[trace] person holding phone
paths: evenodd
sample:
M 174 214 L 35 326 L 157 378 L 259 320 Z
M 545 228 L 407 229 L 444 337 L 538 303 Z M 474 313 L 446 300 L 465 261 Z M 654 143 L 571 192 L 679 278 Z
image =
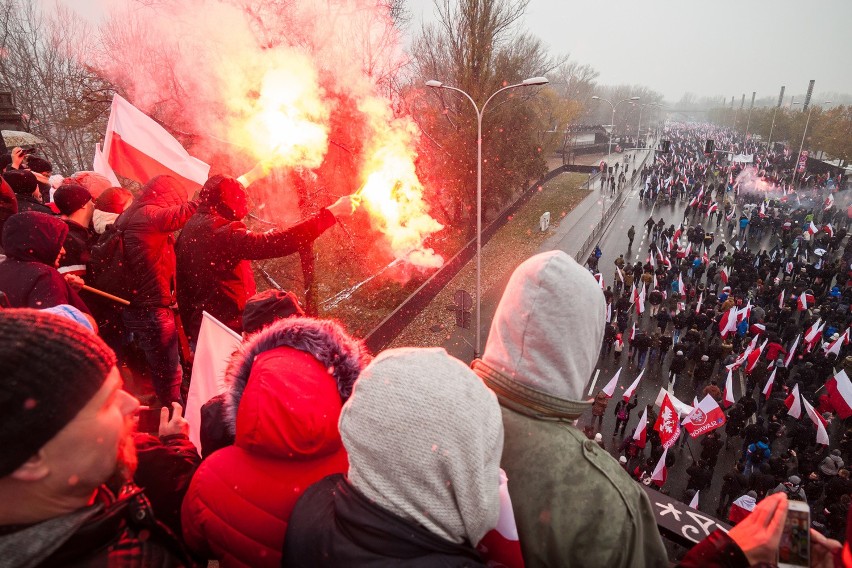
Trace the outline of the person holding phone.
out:
M 806 566 L 828 568 L 843 566 L 840 556 L 842 547 L 840 542 L 827 538 L 813 529 L 809 529 L 809 509 L 806 503 L 787 500 L 786 494 L 778 493 L 769 496 L 757 504 L 752 513 L 727 532 L 717 529 L 691 549 L 678 565 L 681 568 L 691 568 L 719 566 L 731 567 L 763 565 L 777 565 L 781 568 Z M 800 563 L 786 563 L 794 560 Z

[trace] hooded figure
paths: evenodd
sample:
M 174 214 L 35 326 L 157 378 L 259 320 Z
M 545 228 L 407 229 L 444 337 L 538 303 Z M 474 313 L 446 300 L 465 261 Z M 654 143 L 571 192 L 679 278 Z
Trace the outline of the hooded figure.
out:
M 279 257 L 294 253 L 307 246 L 336 222 L 334 216 L 326 207 L 290 228 L 257 233 L 248 230 L 241 220 L 248 214 L 248 200 L 245 189 L 240 182 L 230 176 L 216 175 L 207 180 L 200 193 L 200 207 L 181 233 L 176 246 L 178 270 L 178 301 L 188 337 L 195 341 L 201 324 L 202 311 L 206 311 L 237 332 L 242 332 L 241 315 L 248 298 L 256 293 L 254 277 L 249 260 L 255 260 Z
M 217 450 L 202 463 L 195 475 L 183 503 L 182 516 L 184 538 L 189 547 L 203 557 L 220 560 L 222 566 L 278 567 L 290 513 L 303 491 L 315 482 L 331 474 L 346 472 L 349 463 L 337 428 L 340 411 L 368 357 L 362 344 L 349 336 L 333 321 L 304 318 L 294 318 L 276 322 L 248 339 L 231 361 L 226 378 L 229 384 L 225 400 L 226 428 L 235 434 L 234 445 Z
M 482 360 L 473 361 L 473 369 L 496 394 L 502 408 L 505 437 L 502 465 L 510 480 L 509 489 L 526 566 L 654 566 L 666 563 L 666 555 L 647 496 L 609 454 L 574 427 L 573 422 L 591 406 L 583 391 L 598 358 L 605 322 L 604 299 L 594 278 L 563 251 L 552 251 L 534 256 L 520 265 L 512 274 L 494 317 Z
M 497 524 L 500 511 L 499 486 L 500 482 L 499 461 L 504 442 L 500 408 L 495 397 L 464 364 L 440 349 L 390 349 L 380 354 L 362 373 L 340 415 L 340 433 L 349 458 L 348 474 L 330 475 L 307 490 L 294 508 L 285 541 L 283 567 L 347 566 L 468 567 L 485 565 L 474 547 Z
M 17 208 L 18 212 L 34 211 L 51 215 L 55 212 L 42 203 L 38 179 L 34 174 L 27 170 L 11 170 L 4 173 L 3 177 L 15 194 L 17 202 Z
M 136 288 L 128 299 L 132 303 L 122 311 L 122 319 L 126 330 L 134 335 L 147 360 L 155 392 L 163 405 L 181 400 L 180 389 L 182 378 L 178 348 L 178 335 L 174 314 L 170 308 L 175 302 L 175 271 L 174 232 L 182 228 L 196 210 L 197 202 L 187 202 L 186 194 L 173 177 L 162 175 L 153 178 L 145 184 L 138 199 L 115 220 L 116 229 L 123 232 L 124 257 Z
M 69 227 L 60 219 L 54 216 L 31 211 L 11 215 L 3 227 L 3 241 L 7 259 L 0 264 L 0 291 L 5 293 L 12 307 L 43 309 L 63 304 L 69 304 L 89 315 L 89 310 L 77 293 L 65 280 L 56 268 Z

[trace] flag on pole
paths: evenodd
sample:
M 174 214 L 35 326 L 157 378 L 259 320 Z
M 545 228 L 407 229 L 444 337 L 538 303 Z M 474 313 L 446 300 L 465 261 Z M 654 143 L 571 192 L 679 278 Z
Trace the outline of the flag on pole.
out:
M 611 323 L 612 319 L 612 303 L 608 301 L 607 305 L 606 320 L 607 323 Z
M 726 421 L 724 413 L 716 401 L 708 393 L 701 402 L 695 402 L 692 412 L 683 420 L 684 428 L 693 439 L 699 436 L 710 432 L 724 425 Z
M 826 382 L 826 389 L 832 404 L 841 420 L 852 416 L 852 383 L 844 370 L 841 370 Z
M 666 462 L 667 452 L 668 448 L 665 448 L 653 472 L 651 477 L 652 481 L 657 482 L 658 486 L 662 486 L 665 482 L 667 477 L 667 469 L 665 464 Z
M 785 292 L 782 288 L 782 290 L 779 296 L 779 308 L 783 308 L 784 306 L 784 300 Z
M 834 232 L 833 228 L 829 222 L 828 224 L 824 225 L 822 230 L 829 234 L 830 238 L 833 238 L 834 234 Z
M 109 180 L 113 187 L 122 187 L 112 168 L 103 154 L 100 143 L 96 143 L 95 152 L 93 160 L 93 171 L 102 175 Z
M 647 406 L 643 411 L 643 413 L 632 437 L 638 447 L 645 449 L 647 438 Z
M 741 309 L 737 311 L 737 319 L 736 317 L 738 323 L 744 320 L 747 321 L 750 319 L 751 305 L 749 300 L 746 305 L 746 306 Z
M 753 370 L 761 355 L 764 349 L 768 342 L 768 338 L 763 341 L 763 342 L 758 349 L 752 351 L 748 356 L 747 361 L 746 372 L 750 374 Z
M 616 266 L 616 268 L 619 279 L 622 283 L 623 285 L 624 281 L 624 275 L 622 270 L 620 267 Z
M 818 230 L 818 229 L 815 224 L 811 221 L 808 228 L 807 227 L 807 232 L 811 235 L 817 234 Z
M 689 507 L 697 510 L 698 508 L 699 502 L 699 498 L 700 490 L 697 490 L 689 504 Z
M 824 203 L 824 210 L 827 210 L 831 208 L 834 204 L 834 197 L 830 192 Z
M 599 286 L 603 291 L 604 287 L 604 281 L 602 273 L 596 273 L 595 275 L 594 273 L 594 277 L 598 282 Z
M 812 343 L 819 335 L 820 326 L 821 322 L 821 318 L 818 318 L 816 322 L 809 327 L 805 334 L 804 338 L 806 343 Z
M 719 322 L 719 330 L 723 340 L 728 334 L 736 331 L 737 321 L 737 308 L 734 306 L 722 315 Z
M 829 444 L 829 438 L 825 426 L 826 424 L 823 418 L 817 413 L 813 407 L 804 397 L 801 401 L 809 417 L 817 428 L 817 432 L 816 439 L 817 443 L 828 446 Z
M 826 322 L 822 322 L 812 335 L 812 340 L 807 343 L 806 352 L 810 352 L 813 348 L 820 340 L 822 336 L 824 327 Z
M 777 368 L 774 368 L 763 389 L 762 392 L 766 401 L 770 399 L 772 387 L 774 383 L 776 374 Z
M 702 292 L 699 297 L 696 307 L 695 313 L 700 313 L 703 301 L 703 292 Z
M 788 414 L 798 419 L 801 417 L 802 404 L 798 386 L 796 383 L 791 393 L 785 400 L 785 405 L 788 410 Z
M 834 353 L 835 355 L 839 356 L 840 351 L 843 346 L 848 340 L 849 329 L 847 328 L 842 335 L 839 336 L 837 340 L 833 340 L 828 346 L 824 348 L 826 355 Z
M 628 402 L 633 395 L 644 373 L 644 368 L 639 374 L 634 381 L 623 394 L 623 399 L 625 403 Z
M 637 297 L 636 304 L 635 302 L 636 311 L 637 315 L 641 316 L 645 310 L 645 287 L 643 283 L 642 288 Z
M 669 448 L 676 442 L 680 435 L 680 425 L 678 417 L 680 415 L 667 394 L 665 394 L 661 406 L 661 411 L 653 428 L 660 434 L 660 439 L 664 448 Z
M 240 346 L 242 337 L 205 311 L 202 315 L 202 320 L 194 360 L 184 416 L 189 423 L 189 438 L 197 448 L 201 448 L 200 434 L 201 430 L 201 407 L 213 397 L 224 392 L 227 388 L 225 381 L 225 374 L 230 357 Z
M 681 273 L 678 273 L 678 292 L 681 296 L 685 296 L 686 292 L 686 288 L 683 281 Z
M 722 403 L 726 408 L 729 407 L 735 403 L 735 400 L 733 394 L 733 385 L 732 374 L 733 370 L 731 369 L 728 373 L 725 386 L 723 399 Z
M 784 364 L 785 367 L 789 367 L 790 363 L 794 356 L 797 347 L 802 334 L 798 334 L 796 338 L 791 349 L 790 350 L 785 359 Z
M 719 273 L 720 279 L 721 280 L 723 284 L 727 285 L 729 278 L 728 269 L 724 266 L 720 269 Z
M 798 305 L 798 310 L 801 311 L 807 310 L 809 306 L 813 305 L 814 301 L 814 295 L 804 292 L 798 296 L 799 297 L 797 301 Z
M 175 178 L 180 186 L 191 196 L 208 178 L 210 166 L 198 159 L 191 156 L 175 138 L 156 122 L 119 95 L 114 94 L 104 142 L 103 153 L 108 163 L 115 172 L 143 184 L 156 175 L 169 175 Z
M 729 519 L 732 522 L 737 522 L 741 521 L 749 515 L 753 510 L 756 504 L 756 499 L 747 494 L 745 494 L 735 500 L 731 506 L 729 513 Z
M 707 217 L 710 218 L 711 214 L 718 211 L 718 204 L 719 203 L 715 202 L 708 207 Z
M 606 394 L 608 398 L 612 398 L 615 388 L 617 385 L 620 374 L 622 370 L 620 367 L 618 370 L 606 386 L 601 390 Z
M 631 343 L 635 340 L 636 332 L 636 323 L 634 322 L 632 326 L 630 335 L 629 340 L 630 338 Z

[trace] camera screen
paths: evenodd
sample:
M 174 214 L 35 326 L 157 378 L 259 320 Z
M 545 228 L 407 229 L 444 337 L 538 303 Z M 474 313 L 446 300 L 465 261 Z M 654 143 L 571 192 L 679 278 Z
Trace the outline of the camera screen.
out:
M 805 567 L 809 566 L 809 513 L 806 511 L 799 511 L 789 510 L 784 530 L 781 539 L 779 553 L 779 562 L 795 566 L 801 566 Z

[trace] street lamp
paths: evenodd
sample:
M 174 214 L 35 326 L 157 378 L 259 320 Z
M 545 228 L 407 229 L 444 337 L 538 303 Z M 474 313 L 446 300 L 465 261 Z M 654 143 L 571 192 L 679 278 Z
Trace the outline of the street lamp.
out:
M 466 97 L 474 107 L 477 117 L 478 132 L 477 137 L 477 216 L 476 239 L 476 293 L 475 316 L 476 322 L 475 337 L 474 358 L 479 357 L 481 342 L 481 260 L 482 208 L 482 117 L 488 103 L 498 94 L 507 90 L 519 87 L 546 85 L 549 81 L 546 77 L 540 76 L 526 79 L 519 83 L 506 86 L 493 93 L 485 102 L 480 109 L 470 95 L 461 89 L 447 85 L 438 80 L 430 80 L 425 83 L 427 87 L 451 90 L 459 93 Z
M 641 118 L 642 110 L 646 107 L 660 107 L 659 103 L 651 103 L 647 104 L 643 104 L 639 105 L 640 110 L 639 115 L 639 119 L 637 125 L 637 148 L 638 146 L 639 140 L 641 132 Z
M 612 114 L 611 125 L 612 131 L 610 134 L 609 139 L 607 161 L 607 168 L 609 168 L 609 162 L 610 158 L 612 141 L 612 137 L 615 132 L 614 118 L 616 109 L 619 104 L 626 102 L 635 101 L 639 101 L 641 97 L 636 96 L 621 100 L 614 104 L 609 100 L 595 95 L 591 97 L 593 101 L 594 100 L 598 100 L 606 102 L 612 107 Z
M 796 176 L 798 172 L 798 165 L 801 158 L 802 152 L 807 130 L 809 123 L 810 116 L 814 108 L 812 105 L 808 112 L 806 123 L 803 133 L 799 152 L 797 156 L 797 160 L 794 169 L 794 175 L 791 184 L 795 183 Z M 823 104 L 826 105 L 831 104 L 832 101 L 824 101 Z M 793 102 L 792 105 L 798 105 L 803 104 L 798 102 Z
M 778 109 L 780 107 L 780 103 L 775 109 L 773 116 L 772 122 L 767 143 L 767 153 L 771 151 L 771 137 L 773 133 L 775 123 Z

